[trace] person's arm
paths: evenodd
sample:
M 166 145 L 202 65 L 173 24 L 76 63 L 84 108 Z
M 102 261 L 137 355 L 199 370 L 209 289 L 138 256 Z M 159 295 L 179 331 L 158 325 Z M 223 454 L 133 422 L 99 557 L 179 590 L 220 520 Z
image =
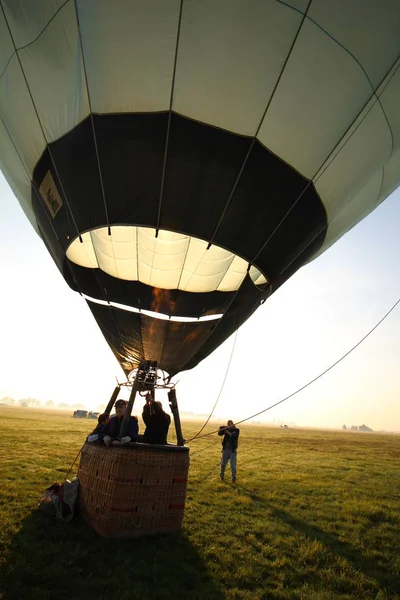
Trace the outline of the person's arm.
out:
M 104 442 L 105 446 L 110 446 L 112 443 L 113 438 L 112 436 L 113 426 L 113 422 L 116 417 L 112 417 L 105 426 L 100 435 L 99 436 L 99 440 Z
M 235 429 L 232 433 L 231 441 L 233 445 L 233 447 L 235 450 L 238 446 L 238 440 L 240 431 L 239 429 Z
M 218 431 L 218 435 L 222 436 L 225 435 L 226 431 L 226 427 L 224 426 L 220 426 Z
M 129 427 L 127 432 L 126 435 L 130 437 L 132 441 L 135 441 L 138 435 L 139 431 L 138 421 L 136 417 L 131 417 L 129 423 Z
M 142 417 L 142 419 L 145 425 L 148 426 L 150 421 L 150 408 L 148 403 L 146 403 L 143 408 Z
M 112 417 L 108 422 L 108 423 L 104 425 L 103 429 L 101 431 L 101 438 L 105 437 L 106 436 L 110 436 L 111 438 Z

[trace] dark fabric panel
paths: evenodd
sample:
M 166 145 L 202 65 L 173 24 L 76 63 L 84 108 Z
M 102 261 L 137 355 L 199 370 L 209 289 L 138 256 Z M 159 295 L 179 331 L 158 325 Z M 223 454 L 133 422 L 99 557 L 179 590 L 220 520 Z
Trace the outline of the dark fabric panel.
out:
M 140 361 L 143 357 L 143 349 L 141 337 L 141 318 L 140 314 L 132 313 L 126 313 L 113 308 L 87 301 L 87 303 L 115 357 L 126 374 L 139 365 Z
M 76 282 L 65 257 L 65 252 L 69 242 L 67 239 L 68 235 L 63 229 L 62 225 L 58 227 L 58 234 L 62 236 L 59 239 L 55 229 L 55 222 L 44 207 L 44 202 L 32 186 L 32 203 L 37 221 L 37 224 L 41 238 L 49 253 L 71 289 L 75 291 L 79 291 L 79 287 Z M 55 217 L 60 223 L 60 212 L 67 210 L 63 206 Z
M 50 145 L 52 157 L 55 163 L 59 180 L 70 210 L 80 233 L 88 229 L 107 224 L 106 215 L 102 195 L 98 164 L 96 156 L 92 126 L 90 116 L 83 122 L 62 138 Z M 70 232 L 71 238 L 76 236 L 76 226 Z
M 185 232 L 202 239 L 209 240 L 217 224 L 251 143 L 250 139 L 192 121 L 178 115 L 172 114 L 168 150 L 168 155 L 161 212 L 160 228 Z M 227 248 L 234 248 L 234 240 L 230 239 Z
M 39 188 L 44 177 L 50 169 L 64 205 L 54 219 L 55 229 L 65 247 L 79 234 L 94 228 L 107 226 L 108 222 L 112 224 L 135 224 L 156 227 L 168 115 L 167 113 L 151 114 L 93 116 L 99 159 L 97 160 L 91 117 L 87 118 L 70 132 L 50 145 L 51 155 L 46 149 L 35 169 L 33 178 Z M 39 214 L 46 210 L 37 200 L 34 204 L 35 213 L 39 221 L 45 220 Z M 102 195 L 99 164 L 105 193 L 105 203 Z M 32 199 L 36 195 L 33 190 Z
M 44 223 L 45 232 L 42 229 L 41 224 L 37 223 L 39 231 L 40 236 L 47 250 L 53 259 L 60 271 L 63 272 L 64 266 L 64 260 L 65 254 L 64 250 L 51 229 L 49 222 Z
M 288 215 L 283 224 L 261 252 L 257 261 L 259 265 L 263 264 L 270 275 L 274 290 L 283 283 L 313 256 L 321 246 L 324 240 L 326 232 L 326 214 L 324 209 L 319 219 L 316 218 L 318 214 L 315 204 L 313 189 L 311 185 L 304 194 L 299 202 Z M 288 240 L 290 240 L 290 251 L 287 250 Z M 280 255 L 279 263 L 274 257 Z M 314 214 L 314 220 L 310 215 Z
M 273 237 L 257 260 L 257 266 L 272 280 L 278 275 L 285 264 L 297 255 L 299 246 L 304 240 L 308 240 L 314 231 L 322 229 L 326 223 L 326 212 L 313 186 L 293 169 L 268 151 L 261 144 L 255 143 L 215 239 L 216 244 L 228 248 L 234 239 L 235 252 L 251 261 L 257 254 L 272 234 Z M 293 206 L 301 194 L 300 200 Z M 319 244 L 324 240 L 318 239 Z M 279 225 L 277 232 L 273 233 Z
M 56 172 L 51 161 L 48 149 L 46 149 L 36 167 L 33 176 L 33 181 L 31 191 L 32 207 L 34 212 L 41 232 L 46 241 L 46 246 L 50 248 L 53 256 L 58 254 L 60 246 L 65 254 L 65 252 L 71 240 L 77 236 L 79 232 L 74 224 L 72 216 L 68 209 L 65 197 Z M 54 180 L 54 184 L 63 204 L 57 213 L 54 218 L 46 207 L 45 202 L 39 191 L 41 183 L 49 170 Z
M 281 272 L 271 281 L 271 287 L 274 292 L 297 271 L 303 266 L 321 246 L 325 237 L 326 231 L 326 227 L 324 227 L 322 231 L 313 232 L 310 236 L 308 240 L 303 241 L 303 249 L 300 245 L 297 257 L 289 262 L 283 267 Z
M 262 291 L 255 286 L 249 277 L 247 276 L 240 289 L 233 300 L 231 305 L 225 314 L 212 330 L 209 337 L 195 355 L 189 360 L 185 366 L 185 371 L 193 368 L 209 355 L 240 327 L 253 313 L 260 305 L 262 301 L 269 297 L 271 291 L 269 287 Z
M 102 167 L 102 175 L 110 222 L 116 224 L 134 224 L 156 227 L 157 219 L 168 118 L 168 113 L 159 113 L 155 114 L 111 115 L 94 115 L 94 121 L 99 154 Z
M 105 338 L 121 366 L 126 373 L 137 367 L 141 359 L 157 360 L 159 367 L 165 370 L 172 375 L 184 369 L 186 364 L 204 343 L 215 326 L 214 322 L 181 323 L 158 319 L 147 316 L 93 303 L 89 301 L 87 303 L 99 326 Z
M 135 281 L 126 281 L 115 278 L 97 269 L 86 269 L 66 260 L 79 286 L 81 292 L 92 297 L 165 314 L 169 316 L 184 316 L 197 318 L 202 315 L 221 314 L 225 309 L 233 297 L 234 292 L 213 292 L 197 294 L 180 290 L 163 290 Z
M 142 337 L 145 357 L 153 360 L 157 360 L 160 367 L 172 375 L 184 370 L 186 364 L 205 342 L 209 336 L 211 331 L 215 326 L 215 322 L 205 322 L 183 323 L 179 322 L 163 321 L 142 315 Z
M 139 365 L 140 359 L 157 360 L 159 367 L 168 372 L 171 376 L 181 371 L 193 368 L 232 334 L 254 311 L 269 294 L 268 290 L 263 292 L 256 288 L 248 276 L 223 317 L 217 321 L 186 323 L 157 319 L 147 316 L 89 302 L 87 302 L 102 332 L 118 361 L 126 373 Z

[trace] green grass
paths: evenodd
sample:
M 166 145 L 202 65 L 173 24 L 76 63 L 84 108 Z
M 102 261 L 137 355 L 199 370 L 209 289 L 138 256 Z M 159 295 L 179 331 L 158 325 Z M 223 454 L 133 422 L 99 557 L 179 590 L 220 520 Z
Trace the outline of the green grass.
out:
M 104 540 L 76 518 L 68 526 L 36 512 L 38 498 L 46 486 L 63 478 L 95 421 L 75 420 L 68 414 L 0 407 L 2 429 L 0 451 L 0 538 L 1 598 L 31 600 L 54 598 L 61 600 L 88 599 L 150 600 L 167 599 L 277 599 L 306 600 L 359 599 L 392 600 L 400 597 L 400 495 L 399 476 L 400 436 L 343 432 L 286 430 L 242 426 L 238 457 L 238 480 L 236 485 L 219 482 L 220 439 L 215 435 L 191 443 L 191 465 L 184 525 L 180 533 L 133 541 Z M 188 438 L 198 430 L 200 423 L 183 423 L 184 435 Z

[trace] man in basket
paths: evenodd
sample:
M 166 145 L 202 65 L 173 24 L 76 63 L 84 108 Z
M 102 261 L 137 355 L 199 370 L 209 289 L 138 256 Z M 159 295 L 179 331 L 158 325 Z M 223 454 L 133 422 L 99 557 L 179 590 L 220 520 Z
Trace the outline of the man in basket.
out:
M 110 419 L 102 431 L 101 435 L 105 445 L 110 446 L 112 442 L 117 440 L 119 435 L 123 419 L 128 404 L 127 400 L 119 399 L 114 403 L 116 414 L 112 417 Z M 138 420 L 136 416 L 130 416 L 127 431 L 125 436 L 121 438 L 120 443 L 123 444 L 136 440 L 139 431 Z
M 153 400 L 151 393 L 146 393 L 146 403 L 143 408 L 142 418 L 146 426 L 146 428 L 143 436 L 141 436 L 144 443 L 155 444 L 167 444 L 167 435 L 171 420 L 170 416 L 163 410 L 161 402 Z

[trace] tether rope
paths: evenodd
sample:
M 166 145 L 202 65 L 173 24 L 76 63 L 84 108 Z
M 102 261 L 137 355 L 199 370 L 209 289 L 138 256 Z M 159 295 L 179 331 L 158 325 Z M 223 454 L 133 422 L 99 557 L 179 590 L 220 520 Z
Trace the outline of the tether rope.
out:
M 66 481 L 74 466 L 78 458 L 81 453 L 84 446 L 86 442 L 86 438 L 85 437 L 85 441 L 82 445 L 75 458 L 68 471 L 66 475 L 64 476 L 63 481 Z
M 299 393 L 321 378 L 341 362 L 348 356 L 370 336 L 377 328 L 391 313 L 397 306 L 400 302 L 400 297 L 395 303 L 377 323 L 351 348 L 330 366 L 307 383 L 281 400 L 262 410 L 236 423 L 236 425 L 243 423 L 258 416 L 279 405 L 298 394 Z M 201 439 L 219 432 L 216 430 L 196 437 L 196 439 Z
M 227 365 L 225 375 L 221 387 L 216 400 L 212 409 L 207 419 L 199 431 L 195 434 L 196 435 L 185 442 L 188 443 L 198 438 L 200 434 L 204 429 L 208 423 L 212 416 L 219 400 L 223 390 L 228 374 L 232 360 L 237 339 L 238 329 L 234 333 L 234 339 L 229 360 Z

